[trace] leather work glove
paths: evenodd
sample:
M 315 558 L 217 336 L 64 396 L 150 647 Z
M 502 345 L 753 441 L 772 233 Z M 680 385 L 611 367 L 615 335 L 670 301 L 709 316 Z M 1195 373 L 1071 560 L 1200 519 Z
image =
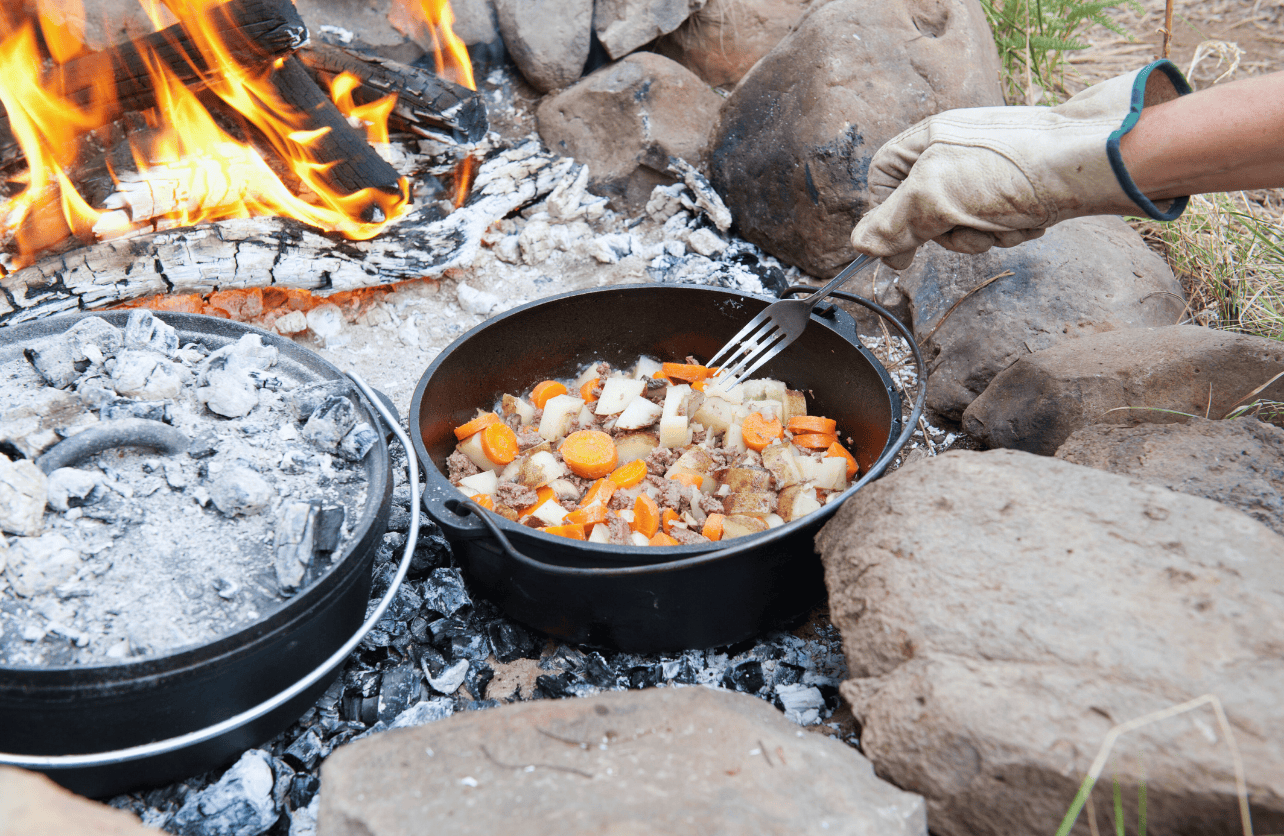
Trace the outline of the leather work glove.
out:
M 1173 63 L 1161 59 L 1137 71 L 1092 86 L 1057 107 L 1023 106 L 954 109 L 929 117 L 890 140 L 874 154 L 867 178 L 876 207 L 865 214 L 851 233 L 851 244 L 859 251 L 881 257 L 893 270 L 908 267 L 918 246 L 930 240 L 956 252 L 981 253 L 993 246 L 1010 247 L 1042 235 L 1047 227 L 1070 218 L 1101 214 L 1146 215 L 1157 220 L 1173 220 L 1181 214 L 1188 200 L 1185 196 L 1158 207 L 1137 189 L 1123 163 L 1119 147 L 1120 138 L 1134 126 L 1142 109 L 1191 92 L 1188 84 Z

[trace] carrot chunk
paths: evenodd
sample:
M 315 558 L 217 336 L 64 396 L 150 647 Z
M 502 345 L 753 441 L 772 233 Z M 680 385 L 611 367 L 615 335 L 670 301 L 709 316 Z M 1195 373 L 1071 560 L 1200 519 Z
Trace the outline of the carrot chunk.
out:
M 607 476 L 615 469 L 618 463 L 618 456 L 613 438 L 607 433 L 599 430 L 582 430 L 571 433 L 564 441 L 559 450 L 566 464 L 575 475 L 588 479 L 595 479 Z
M 494 503 L 491 497 L 485 494 L 477 494 L 470 497 L 475 503 L 488 510 L 494 510 Z
M 660 516 L 658 505 L 652 498 L 643 493 L 638 496 L 634 504 L 634 520 L 629 526 L 635 531 L 640 533 L 649 538 L 653 536 L 659 528 Z
M 688 382 L 693 382 L 703 380 L 709 376 L 710 370 L 702 365 L 665 362 L 662 366 L 662 372 L 668 378 Z
M 811 449 L 822 450 L 837 442 L 837 436 L 829 434 L 802 434 L 793 436 L 792 441 L 794 445 L 807 449 Z
M 723 523 L 724 515 L 719 513 L 713 513 L 708 516 L 702 529 L 701 534 L 708 539 L 712 541 L 719 541 L 723 535 Z
M 599 377 L 595 377 L 582 385 L 580 389 L 580 396 L 587 404 L 597 400 L 601 382 Z
M 818 416 L 801 415 L 790 418 L 786 426 L 787 430 L 795 434 L 819 434 L 836 435 L 836 420 Z
M 556 495 L 552 488 L 546 486 L 536 489 L 537 497 L 536 502 L 524 508 L 518 509 L 519 515 L 523 516 L 532 513 L 545 503 L 555 498 Z
M 668 546 L 681 545 L 678 541 L 666 533 L 662 532 L 658 532 L 649 538 L 648 544 L 652 546 Z
M 618 487 L 611 477 L 605 477 L 597 480 L 592 484 L 581 499 L 579 504 L 581 508 L 594 504 L 606 505 Z
M 843 457 L 847 460 L 846 478 L 850 479 L 854 477 L 859 469 L 858 463 L 849 451 L 836 440 L 826 450 L 826 457 L 833 456 Z
M 604 522 L 607 517 L 607 511 L 604 505 L 597 503 L 569 512 L 566 517 L 566 522 L 589 526 Z
M 688 487 L 700 487 L 703 483 L 703 477 L 695 473 L 678 473 L 666 477 L 682 484 Z
M 518 444 L 516 435 L 510 427 L 500 421 L 489 425 L 482 431 L 481 440 L 482 451 L 489 460 L 499 465 L 507 465 L 515 459 L 518 451 Z
M 499 418 L 494 412 L 486 412 L 471 420 L 455 428 L 454 433 L 458 440 L 462 441 L 467 439 L 476 433 L 491 425 L 499 422 Z
M 638 484 L 648 475 L 648 469 L 644 460 L 637 459 L 619 467 L 607 477 L 619 488 L 627 488 Z
M 680 515 L 674 510 L 670 508 L 665 508 L 661 515 L 661 526 L 666 534 L 669 532 L 673 524 L 680 519 Z
M 742 424 L 742 434 L 744 442 L 749 448 L 759 452 L 773 441 L 783 436 L 783 427 L 778 419 L 766 419 L 761 413 L 755 412 L 746 417 Z
M 568 390 L 564 384 L 553 380 L 546 380 L 536 384 L 532 391 L 532 400 L 536 408 L 543 409 L 548 400 L 558 395 L 567 394 Z
M 584 524 L 579 524 L 572 523 L 554 526 L 542 527 L 539 530 L 543 532 L 577 540 L 587 540 Z

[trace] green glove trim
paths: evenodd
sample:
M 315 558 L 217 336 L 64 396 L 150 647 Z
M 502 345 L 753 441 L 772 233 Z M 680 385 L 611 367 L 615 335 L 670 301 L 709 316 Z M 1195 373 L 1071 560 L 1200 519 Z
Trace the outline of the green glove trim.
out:
M 1111 134 L 1107 141 L 1107 154 L 1113 171 L 1123 191 L 1152 219 L 1162 221 L 1173 221 L 1181 215 L 1189 202 L 1189 197 L 1181 197 L 1172 201 L 1167 211 L 1161 210 L 1137 188 L 1123 161 L 1120 146 L 1120 139 L 1136 125 L 1144 105 L 1146 87 L 1152 71 L 1159 70 L 1163 72 L 1181 96 L 1191 93 L 1192 89 L 1178 68 L 1169 60 L 1163 59 L 1151 63 L 1140 71 L 1134 81 L 1131 97 L 1130 110 L 1118 130 Z

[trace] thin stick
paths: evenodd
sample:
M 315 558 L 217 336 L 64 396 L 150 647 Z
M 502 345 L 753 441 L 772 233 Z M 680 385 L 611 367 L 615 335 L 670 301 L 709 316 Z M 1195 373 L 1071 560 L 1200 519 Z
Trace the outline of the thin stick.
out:
M 1163 39 L 1161 53 L 1161 57 L 1166 59 L 1170 57 L 1170 49 L 1172 33 L 1174 9 L 1175 0 L 1166 0 L 1165 7 L 1165 22 L 1162 30 L 1163 34 Z
M 951 306 L 941 318 L 921 341 L 924 343 L 932 337 L 946 320 L 957 310 L 959 306 L 971 296 L 989 285 L 998 279 L 1015 275 L 1013 271 L 1006 270 L 996 275 L 989 278 L 968 292 Z
M 1260 393 L 1277 380 L 1284 376 L 1284 370 L 1274 376 L 1234 403 L 1225 417 L 1227 417 L 1241 404 Z

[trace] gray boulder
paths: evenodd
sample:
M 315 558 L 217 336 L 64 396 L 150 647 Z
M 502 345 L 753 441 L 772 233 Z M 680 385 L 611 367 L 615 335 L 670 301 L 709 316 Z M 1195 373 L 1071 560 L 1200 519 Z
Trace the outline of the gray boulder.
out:
M 593 27 L 607 53 L 614 59 L 619 59 L 659 37 L 675 30 L 687 20 L 691 13 L 704 6 L 707 0 L 596 0 L 594 6 Z
M 929 827 L 942 836 L 1054 834 L 1111 727 L 1212 693 L 1224 706 L 1245 771 L 1255 830 L 1277 833 L 1284 827 L 1284 658 L 1279 651 L 1280 613 L 1284 611 L 1284 538 L 1224 505 L 1062 461 L 1012 451 L 958 452 L 915 463 L 867 487 L 849 500 L 819 535 L 833 620 L 840 630 L 851 679 L 840 687 L 862 727 L 862 748 L 883 777 L 928 799 Z M 1135 826 L 1138 789 L 1144 775 L 1150 834 L 1238 833 L 1233 758 L 1213 712 L 1208 706 L 1122 735 L 1094 795 L 1097 812 L 1111 809 L 1111 775 L 1118 775 L 1130 823 Z M 1090 832 L 1082 814 L 1074 833 Z
M 1057 459 L 1139 479 L 1183 493 L 1215 500 L 1239 510 L 1284 536 L 1284 429 L 1252 418 L 1213 420 L 1194 418 L 1183 424 L 1144 424 L 1134 427 L 1095 424 L 1076 430 L 1056 452 Z
M 997 52 L 981 7 L 975 0 L 939 0 L 930 4 L 905 0 L 833 0 L 810 14 L 747 73 L 724 105 L 710 150 L 710 178 L 732 211 L 744 238 L 816 276 L 832 276 L 855 256 L 847 241 L 852 228 L 868 206 L 866 173 L 872 154 L 886 141 L 926 116 L 953 107 L 1002 105 Z
M 427 833 L 475 834 L 520 833 L 526 836 L 577 834 L 745 834 L 823 833 L 891 836 L 926 833 L 922 800 L 876 778 L 868 762 L 854 749 L 829 738 L 804 732 L 768 704 L 750 696 L 696 686 L 602 693 L 596 697 L 514 703 L 482 712 L 466 712 L 419 727 L 372 737 L 338 748 L 323 766 L 318 832 L 333 836 L 404 836 Z
M 511 56 L 524 77 L 540 92 L 547 92 L 568 86 L 581 77 L 589 53 L 593 18 L 593 0 L 496 0 L 495 7 L 500 34 Z
M 668 170 L 670 156 L 698 163 L 707 148 L 710 128 L 723 101 L 707 84 L 681 65 L 653 53 L 640 52 L 600 69 L 563 92 L 545 98 L 537 110 L 538 129 L 545 143 L 555 152 L 573 157 L 589 166 L 591 191 L 609 197 L 616 209 L 633 212 L 644 207 L 655 186 L 671 184 L 677 178 Z
M 658 41 L 653 50 L 683 64 L 713 86 L 729 86 L 739 81 L 758 60 L 775 46 L 799 21 L 808 10 L 821 4 L 822 0 L 766 0 L 748 4 L 740 0 L 709 0 L 702 9 L 696 11 L 678 28 Z
M 963 414 L 963 429 L 992 447 L 1008 447 L 1051 456 L 1076 429 L 1092 424 L 1177 423 L 1192 415 L 1221 418 L 1250 397 L 1284 401 L 1284 379 L 1277 380 L 1258 394 L 1251 393 L 1284 370 L 1284 343 L 1255 336 L 1186 325 L 1161 328 L 1133 328 L 1085 336 L 1024 356 L 999 374 Z
M 930 362 L 928 406 L 937 413 L 956 421 L 998 373 L 1026 355 L 1085 335 L 1131 328 L 1174 325 L 1183 317 L 1185 300 L 1182 288 L 1163 259 L 1149 249 L 1138 234 L 1119 217 L 1103 216 L 1069 220 L 1050 228 L 1044 236 L 1010 249 L 996 248 L 979 255 L 954 253 L 931 242 L 920 249 L 912 266 L 900 274 L 899 287 L 909 297 L 915 334 Z M 987 279 L 1012 272 L 980 288 Z

